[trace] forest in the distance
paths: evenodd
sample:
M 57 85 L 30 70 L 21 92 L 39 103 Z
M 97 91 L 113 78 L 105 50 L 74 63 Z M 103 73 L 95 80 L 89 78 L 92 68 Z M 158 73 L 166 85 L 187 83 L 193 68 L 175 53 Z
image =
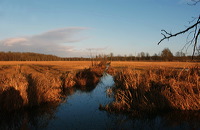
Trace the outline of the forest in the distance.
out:
M 105 58 L 110 61 L 183 61 L 181 62 L 189 61 L 195 61 L 200 62 L 200 55 L 193 56 L 193 60 L 192 60 L 192 56 L 186 56 L 185 53 L 181 52 L 176 52 L 175 56 L 168 48 L 164 48 L 163 51 L 157 54 L 155 52 L 155 54 L 151 56 L 149 53 L 141 52 L 136 55 L 137 56 L 129 55 L 123 55 L 125 56 L 117 55 L 117 56 L 112 53 L 108 54 L 91 55 L 88 57 L 60 57 L 53 55 L 42 54 L 30 52 L 0 52 L 0 61 L 83 61 L 98 60 L 105 59 Z

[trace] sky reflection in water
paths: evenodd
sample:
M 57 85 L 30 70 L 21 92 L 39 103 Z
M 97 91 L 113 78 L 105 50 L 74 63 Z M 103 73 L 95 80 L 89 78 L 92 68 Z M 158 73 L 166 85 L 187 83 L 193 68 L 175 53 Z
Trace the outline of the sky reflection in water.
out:
M 112 101 L 114 99 L 109 97 L 106 93 L 106 89 L 114 85 L 114 82 L 112 76 L 105 74 L 101 79 L 100 83 L 94 89 L 90 91 L 70 90 L 70 95 L 66 97 L 66 101 L 61 104 L 44 106 L 39 108 L 34 108 L 31 110 L 22 111 L 8 114 L 0 113 L 0 129 L 60 129 L 58 130 L 67 129 L 200 129 L 200 112 L 172 112 L 159 115 L 148 116 L 142 117 L 129 117 L 125 115 L 115 114 L 110 114 L 105 111 L 101 111 L 98 109 L 100 104 L 105 105 Z

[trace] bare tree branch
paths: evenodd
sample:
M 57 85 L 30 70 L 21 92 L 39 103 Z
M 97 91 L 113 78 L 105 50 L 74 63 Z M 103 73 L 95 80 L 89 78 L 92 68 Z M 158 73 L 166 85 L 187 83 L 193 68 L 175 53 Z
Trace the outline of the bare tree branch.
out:
M 161 35 L 163 35 L 163 37 L 158 43 L 158 45 L 163 41 L 166 39 L 168 39 L 168 40 L 173 37 L 176 37 L 178 35 L 183 34 L 187 32 L 189 33 L 187 37 L 187 41 L 188 40 L 190 35 L 192 34 L 193 35 L 191 39 L 188 41 L 186 43 L 182 49 L 186 48 L 186 52 L 190 46 L 193 45 L 192 60 L 193 58 L 194 57 L 196 50 L 199 55 L 200 53 L 200 44 L 198 48 L 198 41 L 200 33 L 200 14 L 199 17 L 193 17 L 193 20 L 188 22 L 190 23 L 189 24 L 193 23 L 194 22 L 195 22 L 194 24 L 188 27 L 184 30 L 176 33 L 174 34 L 170 33 L 163 29 L 162 31 L 161 29 Z M 187 4 L 193 6 L 197 4 L 198 3 L 200 3 L 200 0 L 190 0 L 191 2 Z M 196 22 L 195 21 L 196 19 Z
M 200 26 L 199 28 L 200 22 L 200 15 L 197 19 L 197 21 L 195 23 L 184 30 L 176 33 L 174 34 L 170 33 L 165 30 L 161 30 L 161 35 L 162 33 L 163 37 L 158 43 L 158 45 L 163 41 L 166 39 L 168 39 L 168 40 L 173 37 L 176 37 L 178 35 L 183 34 L 187 32 L 189 32 L 189 35 L 193 33 L 193 35 L 192 39 L 188 42 L 186 44 L 192 45 L 192 44 L 194 45 L 193 50 L 193 55 L 191 56 L 194 56 L 196 50 L 198 50 L 197 48 L 198 38 L 200 34 Z M 196 3 L 200 2 L 200 0 L 192 0 L 194 2 L 198 2 Z M 192 30 L 193 29 L 195 30 Z
M 188 3 L 188 5 L 196 5 L 199 1 L 200 3 L 200 0 L 191 0 L 192 2 L 193 3 Z
M 169 33 L 165 30 L 160 30 L 166 34 L 160 33 L 165 37 L 161 39 L 158 43 L 158 46 L 163 40 L 168 39 L 172 37 L 174 37 L 178 35 L 182 34 L 189 31 L 189 30 L 194 28 L 194 27 L 198 26 L 199 23 L 200 25 L 200 21 L 199 20 L 200 20 L 200 16 L 199 16 L 198 21 L 196 23 L 184 30 L 174 34 Z
M 197 43 L 200 32 L 200 29 L 199 29 L 197 34 L 196 34 L 194 43 L 193 54 L 192 56 L 194 56 L 195 50 L 197 49 L 198 51 L 197 47 Z

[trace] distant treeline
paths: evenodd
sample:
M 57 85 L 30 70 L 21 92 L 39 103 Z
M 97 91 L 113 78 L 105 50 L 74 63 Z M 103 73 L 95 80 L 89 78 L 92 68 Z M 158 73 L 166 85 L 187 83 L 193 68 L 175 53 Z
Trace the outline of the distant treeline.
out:
M 200 62 L 200 56 L 192 56 L 194 57 L 190 56 L 180 56 L 182 57 L 173 56 L 172 58 L 168 59 L 164 57 L 157 55 L 152 55 L 154 56 L 149 56 L 145 57 L 147 56 L 142 57 L 138 56 L 117 56 L 111 57 L 113 58 L 108 57 L 109 60 L 112 59 L 112 61 L 179 61 L 183 62 L 190 61 L 196 61 Z
M 150 56 L 149 53 L 146 53 L 142 52 L 137 54 L 139 55 L 135 56 L 129 55 L 130 56 L 125 55 L 123 56 L 117 55 L 119 56 L 114 56 L 112 52 L 108 55 L 99 55 L 91 57 L 86 58 L 84 57 L 64 57 L 66 58 L 56 56 L 54 55 L 49 55 L 36 53 L 26 52 L 23 53 L 19 52 L 0 52 L 0 61 L 97 61 L 101 60 L 118 61 L 190 61 L 192 60 L 192 56 L 187 56 L 183 53 L 181 52 L 177 52 L 175 56 L 173 55 L 169 49 L 164 49 L 161 53 Z M 193 61 L 200 61 L 200 55 L 196 56 L 193 56 Z
M 74 57 L 64 58 L 52 55 L 43 54 L 28 52 L 22 52 L 24 53 L 18 52 L 0 52 L 0 61 L 73 61 L 86 60 L 90 60 L 90 58 Z

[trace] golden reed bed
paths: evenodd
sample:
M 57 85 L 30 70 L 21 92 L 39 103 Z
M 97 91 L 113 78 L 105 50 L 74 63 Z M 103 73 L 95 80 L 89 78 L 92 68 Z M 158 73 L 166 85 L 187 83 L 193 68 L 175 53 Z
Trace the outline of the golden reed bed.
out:
M 91 61 L 0 61 L 0 66 L 3 65 L 48 65 L 55 66 L 55 67 L 60 69 L 71 70 L 82 69 L 87 68 L 91 66 Z M 163 67 L 178 68 L 182 68 L 194 66 L 200 66 L 200 63 L 196 62 L 139 62 L 121 61 L 114 61 L 110 63 L 113 68 L 123 68 L 127 67 L 136 68 L 141 68 L 158 67 Z
M 200 106 L 199 97 L 199 69 L 200 63 L 180 62 L 112 62 L 111 65 L 116 71 L 114 74 L 115 81 L 117 85 L 115 96 L 117 105 L 112 105 L 111 109 L 113 108 L 120 107 L 121 112 L 121 108 L 131 110 L 129 111 L 135 110 L 135 107 L 141 108 L 149 106 L 153 109 L 161 109 L 170 108 L 175 109 L 177 107 L 182 110 L 199 110 Z M 101 66 L 91 67 L 91 61 L 22 61 L 24 62 L 15 61 L 7 62 L 0 62 L 0 106 L 8 110 L 17 109 L 23 106 L 33 106 L 48 102 L 59 102 L 62 97 L 62 90 L 66 87 L 81 86 L 86 86 L 94 81 L 95 85 L 98 79 L 105 69 Z M 172 102 L 175 100 L 165 100 L 164 104 L 159 104 L 161 100 L 156 100 L 155 94 L 161 95 L 166 92 L 165 99 L 172 98 L 179 102 Z M 166 105 L 166 102 L 170 102 L 176 105 Z M 134 99 L 142 102 L 135 103 Z M 124 70 L 124 68 L 129 68 L 129 70 Z M 169 85 L 169 89 L 164 87 Z M 159 88 L 164 88 L 161 92 Z M 118 104 L 121 100 L 123 104 Z M 159 72 L 167 72 L 163 73 L 156 74 Z M 191 91 L 188 95 L 186 92 Z M 139 92 L 140 98 L 137 97 Z M 171 90 L 175 91 L 171 94 Z M 142 104 L 143 102 L 143 106 L 139 107 Z M 166 90 L 170 89 L 169 92 Z M 183 72 L 181 68 L 185 71 Z
M 104 67 L 100 66 L 94 66 L 89 68 L 89 63 L 81 62 L 61 62 L 63 63 L 57 62 L 3 62 L 0 66 L 0 111 L 5 111 L 9 112 L 17 109 L 36 106 L 40 106 L 41 104 L 54 103 L 60 103 L 65 96 L 65 89 L 72 88 L 70 87 L 75 87 L 79 89 L 86 90 L 90 89 L 91 91 L 95 87 L 99 80 L 102 74 L 105 69 L 105 65 Z
M 59 69 L 65 71 L 77 70 L 87 68 L 91 65 L 91 62 L 89 61 L 0 61 L 0 66 L 3 65 L 42 65 L 53 66 L 57 69 Z
M 175 68 L 183 68 L 195 66 L 200 66 L 200 63 L 194 62 L 132 62 L 126 61 L 122 62 L 124 61 L 116 62 L 116 61 L 111 63 L 112 67 L 117 68 L 126 68 L 126 67 L 139 69 L 143 69 L 155 67 L 160 67 Z
M 111 112 L 126 112 L 134 114 L 142 111 L 145 112 L 151 112 L 178 110 L 191 110 L 200 111 L 200 66 L 194 66 L 194 67 L 184 68 L 186 69 L 162 68 L 158 67 L 143 70 L 143 71 L 130 68 L 121 69 L 117 71 L 114 77 L 116 85 L 112 89 L 114 93 L 114 101 L 108 105 L 104 107 L 101 106 L 100 108 Z

